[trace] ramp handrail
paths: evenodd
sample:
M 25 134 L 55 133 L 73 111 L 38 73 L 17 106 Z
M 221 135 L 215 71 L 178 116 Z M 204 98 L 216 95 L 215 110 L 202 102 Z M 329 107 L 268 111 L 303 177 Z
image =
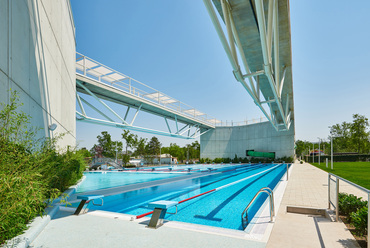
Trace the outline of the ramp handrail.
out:
M 249 221 L 248 218 L 248 210 L 253 203 L 256 199 L 260 193 L 266 193 L 269 195 L 270 203 L 270 220 L 273 221 L 273 216 L 275 215 L 274 200 L 273 191 L 268 187 L 263 187 L 258 191 L 250 202 L 244 210 L 241 215 L 241 217 L 243 229 L 245 229 Z M 245 213 L 245 217 L 243 217 L 244 215 Z

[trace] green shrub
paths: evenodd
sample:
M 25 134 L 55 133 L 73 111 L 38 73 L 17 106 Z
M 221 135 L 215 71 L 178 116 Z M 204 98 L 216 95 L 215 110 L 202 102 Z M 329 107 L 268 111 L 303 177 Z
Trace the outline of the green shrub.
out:
M 339 210 L 340 214 L 348 216 L 348 221 L 351 222 L 352 220 L 350 213 L 357 212 L 357 210 L 362 208 L 366 206 L 368 202 L 360 200 L 363 199 L 360 197 L 359 199 L 358 197 L 351 194 L 340 193 L 338 198 Z
M 75 184 L 81 177 L 86 165 L 83 154 L 68 149 L 63 153 L 58 153 L 55 147 L 56 139 L 40 141 L 35 138 L 37 130 L 27 127 L 30 117 L 21 112 L 16 111 L 19 105 L 17 94 L 13 91 L 10 104 L 4 105 L 0 112 L 0 220 L 0 245 L 6 241 L 20 234 L 27 229 L 27 224 L 34 218 L 39 215 L 43 215 L 47 202 L 56 198 L 63 191 L 71 185 Z
M 350 214 L 352 221 L 353 224 L 356 229 L 356 233 L 361 236 L 364 235 L 366 235 L 368 231 L 367 226 L 368 228 L 368 209 L 367 207 L 363 207 L 354 212 L 353 212 Z M 369 240 L 368 242 L 370 242 Z

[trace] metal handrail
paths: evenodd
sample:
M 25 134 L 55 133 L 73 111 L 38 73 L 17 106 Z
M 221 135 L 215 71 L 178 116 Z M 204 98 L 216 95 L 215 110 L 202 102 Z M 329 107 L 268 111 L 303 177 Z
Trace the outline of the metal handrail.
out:
M 270 221 L 273 221 L 273 216 L 275 215 L 274 200 L 273 191 L 268 187 L 264 187 L 260 189 L 253 198 L 244 210 L 241 215 L 241 217 L 243 229 L 245 229 L 249 221 L 248 218 L 248 212 L 247 212 L 249 208 L 253 203 L 260 193 L 266 193 L 269 195 L 270 203 Z M 245 217 L 243 217 L 244 215 L 245 213 Z
M 95 66 L 89 67 L 84 64 L 76 65 L 76 73 L 86 77 L 88 77 L 98 81 L 104 84 L 109 85 L 118 89 L 145 99 L 160 105 L 179 112 L 185 115 L 210 124 L 214 126 L 220 121 L 198 110 L 191 106 L 173 98 L 145 84 L 126 75 L 115 70 L 92 59 L 80 53 L 76 52 L 76 64 L 80 61 L 89 61 L 94 63 Z M 98 67 L 103 67 L 109 71 L 108 73 L 99 75 L 94 74 L 90 74 Z M 103 77 L 108 77 L 113 74 L 117 74 L 123 78 L 113 81 L 108 81 Z M 158 97 L 150 96 L 154 94 L 158 94 Z

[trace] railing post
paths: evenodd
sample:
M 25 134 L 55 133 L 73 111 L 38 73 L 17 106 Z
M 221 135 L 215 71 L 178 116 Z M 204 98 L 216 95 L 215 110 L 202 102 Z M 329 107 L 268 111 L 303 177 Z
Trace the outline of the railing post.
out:
M 336 178 L 336 220 L 338 223 L 339 219 L 339 178 Z
M 367 230 L 368 234 L 367 243 L 367 247 L 370 248 L 370 191 L 368 194 L 368 223 Z
M 129 78 L 129 93 L 131 93 L 131 78 Z
M 85 77 L 86 75 L 86 64 L 85 60 L 86 62 L 86 58 L 87 57 L 83 56 L 83 68 L 84 72 L 83 70 Z
M 288 173 L 289 167 L 287 163 L 286 167 L 287 165 L 286 169 L 287 179 L 288 182 L 289 177 Z

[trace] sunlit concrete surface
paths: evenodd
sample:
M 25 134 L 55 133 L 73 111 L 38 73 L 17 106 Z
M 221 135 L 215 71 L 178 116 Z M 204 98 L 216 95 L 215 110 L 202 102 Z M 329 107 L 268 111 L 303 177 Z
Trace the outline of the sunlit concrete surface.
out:
M 294 157 L 294 123 L 288 131 L 276 131 L 269 122 L 263 122 L 261 123 L 241 126 L 227 127 L 217 127 L 202 135 L 200 139 L 201 149 L 201 157 L 213 159 L 216 158 L 234 158 L 236 154 L 239 157 L 246 157 L 246 150 L 252 150 L 264 152 L 275 152 L 275 158 L 286 157 Z
M 359 247 L 353 236 L 342 222 L 333 222 L 326 218 L 321 216 L 290 213 L 286 213 L 286 206 L 293 206 L 326 209 L 328 206 L 328 173 L 325 172 L 307 163 L 302 164 L 296 163 L 293 167 L 285 193 L 278 213 L 275 222 L 270 238 L 267 244 L 267 248 L 284 247 L 304 247 L 308 248 L 327 247 Z
M 24 104 L 19 109 L 32 116 L 31 126 L 40 128 L 39 137 L 51 137 L 61 133 L 67 133 L 59 143 L 60 146 L 75 145 L 76 130 L 75 117 L 75 96 L 76 92 L 75 81 L 75 38 L 74 25 L 69 0 L 52 1 L 46 0 L 35 1 L 9 0 L 2 0 L 0 6 L 0 102 L 9 103 L 9 89 L 16 90 L 20 97 L 20 102 Z M 52 124 L 57 124 L 57 128 L 52 132 L 48 127 Z

